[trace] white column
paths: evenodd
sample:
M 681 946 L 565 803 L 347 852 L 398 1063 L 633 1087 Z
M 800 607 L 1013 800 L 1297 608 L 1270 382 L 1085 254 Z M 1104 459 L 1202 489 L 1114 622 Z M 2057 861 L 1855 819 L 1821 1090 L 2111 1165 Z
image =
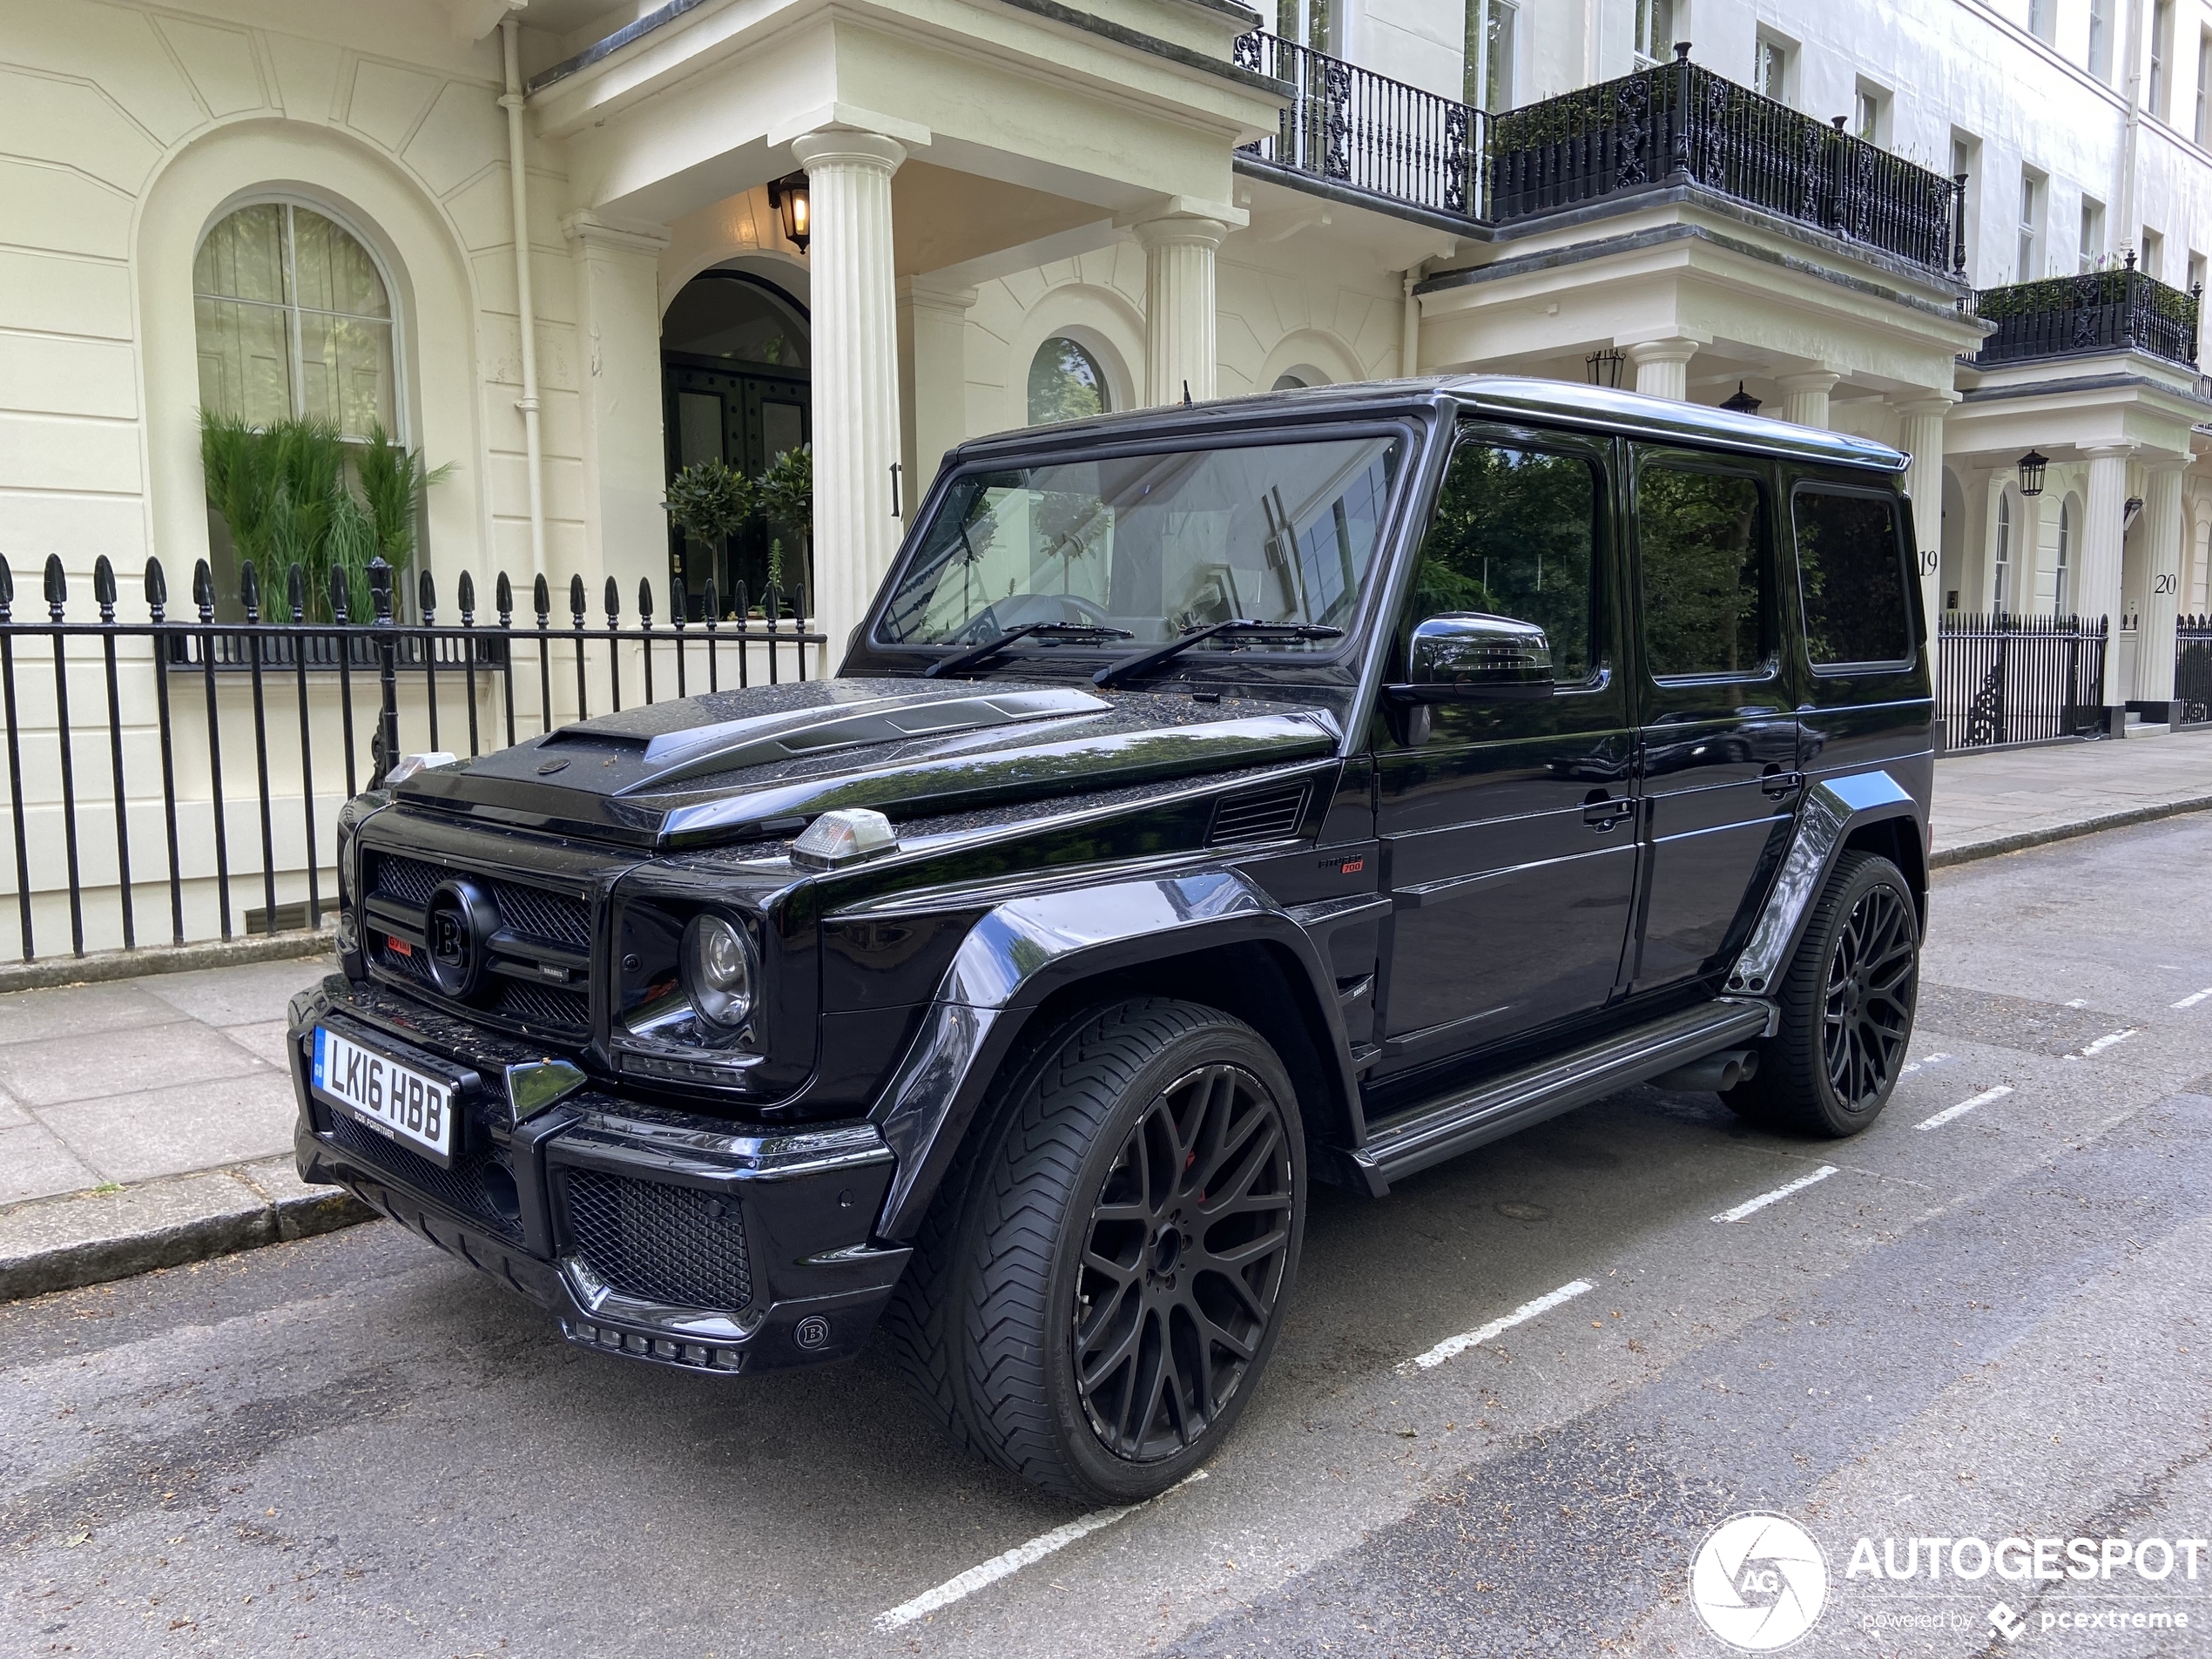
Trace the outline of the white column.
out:
M 1687 367 L 1701 342 L 1683 335 L 1632 343 L 1625 346 L 1625 353 L 1635 371 L 1635 390 L 1641 394 L 1677 401 L 1687 401 Z
M 1422 280 L 1426 261 L 1421 261 L 1406 270 L 1403 276 L 1404 306 L 1401 325 L 1400 377 L 1412 377 L 1420 374 L 1420 301 L 1415 291 Z
M 605 576 L 619 582 L 624 615 L 632 615 L 640 577 L 651 580 L 660 615 L 669 614 L 668 523 L 662 502 L 666 489 L 657 259 L 670 239 L 664 230 L 617 226 L 581 210 L 560 221 L 570 246 L 582 361 L 578 368 L 584 525 L 582 570 L 595 612 L 601 602 Z M 573 548 L 564 558 L 556 546 L 549 556 L 549 579 L 559 603 L 576 565 Z
M 1932 664 L 1940 609 L 1940 566 L 1944 418 L 1951 404 L 1957 401 L 1955 394 L 1941 393 L 1896 404 L 1901 421 L 1902 446 L 1910 457 L 1905 481 L 1912 500 L 1915 550 L 1928 627 Z
M 1146 253 L 1146 402 L 1152 407 L 1181 402 L 1186 389 L 1193 401 L 1211 399 L 1216 392 L 1217 334 L 1217 249 L 1231 227 L 1224 219 L 1179 211 L 1135 222 L 1131 228 Z
M 2183 566 L 2182 480 L 2184 460 L 2161 459 L 2148 464 L 2142 544 L 2148 578 L 2146 603 L 2138 638 L 2133 698 L 2147 702 L 2165 702 L 2174 696 L 2175 646 L 2181 577 Z
M 934 477 L 944 454 L 968 435 L 965 347 L 968 314 L 979 296 L 975 287 L 935 286 L 924 278 L 900 280 L 898 294 L 900 407 L 902 418 L 902 509 L 907 521 Z
M 1841 377 L 1836 373 L 1823 370 L 1782 375 L 1778 383 L 1786 394 L 1781 418 L 1791 422 L 1813 428 L 1827 428 L 1830 420 L 1830 394 Z
M 2091 448 L 2084 452 L 2089 464 L 2079 562 L 2078 600 L 2074 606 L 2084 618 L 2107 617 L 2115 640 L 2122 607 L 2122 544 L 2128 463 L 2132 445 Z M 2114 700 L 2116 685 L 2107 676 L 2107 700 Z
M 2017 614 L 2033 612 L 2041 556 L 2042 495 L 2020 496 L 2021 508 L 2013 552 L 2013 591 L 2007 608 Z
M 828 130 L 796 138 L 792 151 L 810 179 L 814 501 L 814 625 L 827 637 L 825 667 L 833 673 L 895 550 L 900 525 L 892 512 L 893 463 L 900 458 L 896 300 L 893 255 L 891 179 L 907 152 L 892 138 L 865 132 Z

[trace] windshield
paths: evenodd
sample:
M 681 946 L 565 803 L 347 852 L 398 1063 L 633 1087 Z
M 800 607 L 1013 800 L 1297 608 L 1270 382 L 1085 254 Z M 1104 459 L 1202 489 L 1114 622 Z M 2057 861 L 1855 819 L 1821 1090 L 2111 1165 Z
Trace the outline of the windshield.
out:
M 968 646 L 1028 624 L 1088 624 L 1115 632 L 1087 648 L 1112 651 L 1174 639 L 1191 630 L 1238 618 L 1350 628 L 1405 448 L 1399 434 L 1318 442 L 1264 444 L 1049 463 L 967 474 L 952 483 L 893 591 L 875 637 L 885 644 Z M 1326 653 L 1339 642 L 1268 640 L 1264 649 Z M 1198 651 L 1235 650 L 1231 637 L 1200 644 Z

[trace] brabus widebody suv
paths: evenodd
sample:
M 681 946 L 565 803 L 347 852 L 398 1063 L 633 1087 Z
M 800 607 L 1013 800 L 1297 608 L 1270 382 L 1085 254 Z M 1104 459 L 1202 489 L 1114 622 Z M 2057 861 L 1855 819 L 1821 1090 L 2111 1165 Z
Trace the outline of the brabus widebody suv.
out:
M 1816 1136 L 1852 1135 L 1880 1113 L 1905 1063 L 1925 911 L 1932 711 L 1901 455 L 1843 435 L 1581 387 L 1487 377 L 1327 388 L 1096 420 L 972 442 L 949 456 L 835 679 L 702 696 L 589 719 L 469 763 L 414 767 L 341 815 L 342 970 L 292 1007 L 299 1163 L 554 1311 L 567 1338 L 610 1354 L 733 1375 L 852 1354 L 880 1326 L 951 1433 L 1057 1492 L 1117 1501 L 1163 1489 L 1216 1449 L 1257 1387 L 1291 1297 L 1312 1181 L 1384 1196 L 1394 1180 L 1632 1083 L 1716 1091 L 1747 1117 Z

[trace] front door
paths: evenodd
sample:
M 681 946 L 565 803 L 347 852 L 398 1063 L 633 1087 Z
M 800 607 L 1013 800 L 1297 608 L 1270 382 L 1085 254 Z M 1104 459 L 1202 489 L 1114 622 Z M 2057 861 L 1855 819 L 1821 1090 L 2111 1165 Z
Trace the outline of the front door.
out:
M 1613 448 L 1608 442 L 1472 425 L 1462 428 L 1421 552 L 1415 593 L 1397 627 L 1395 678 L 1402 678 L 1412 628 L 1428 617 L 1463 612 L 1502 615 L 1541 626 L 1551 647 L 1555 691 L 1540 700 L 1444 703 L 1429 711 L 1426 733 L 1406 725 L 1378 732 L 1379 821 L 1394 904 L 1381 1001 L 1385 1070 L 1450 1058 L 1602 1007 L 1615 993 L 1636 882 L 1632 793 L 1634 736 L 1622 662 L 1612 535 Z
M 1762 465 L 1640 445 L 1635 447 L 1633 510 L 1641 625 L 1639 771 L 1645 803 L 1646 878 L 1641 947 L 1632 988 L 1641 993 L 1716 972 L 1740 947 L 1783 855 L 1802 788 L 1797 759 L 1798 732 L 1782 672 L 1770 473 Z
M 754 479 L 781 454 L 810 441 L 809 383 L 804 375 L 744 370 L 671 353 L 663 354 L 669 475 L 688 465 L 715 459 Z M 758 521 L 713 550 L 671 529 L 671 582 L 687 598 L 687 616 L 701 619 L 705 590 L 711 578 L 725 615 L 732 613 L 741 584 L 748 604 L 758 605 L 767 582 L 771 537 L 788 535 Z M 781 564 L 786 590 L 798 584 L 805 550 L 786 546 Z

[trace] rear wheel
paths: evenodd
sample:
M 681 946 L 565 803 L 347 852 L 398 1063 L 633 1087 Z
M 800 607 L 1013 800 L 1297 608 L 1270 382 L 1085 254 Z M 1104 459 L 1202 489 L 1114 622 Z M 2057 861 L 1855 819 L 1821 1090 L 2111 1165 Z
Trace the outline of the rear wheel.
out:
M 1879 1116 L 1903 1071 L 1916 1010 L 1919 949 L 1918 918 L 1912 891 L 1895 865 L 1874 853 L 1851 850 L 1842 854 L 1814 910 L 1779 992 L 1779 1029 L 1761 1046 L 1761 1064 L 1755 1076 L 1723 1096 L 1733 1109 L 1758 1121 L 1811 1134 L 1840 1137 L 1859 1133 Z
M 1214 1453 L 1250 1399 L 1278 1335 L 1294 1279 L 1306 1198 L 1303 1136 L 1293 1091 L 1273 1051 L 1248 1027 L 1217 1011 L 1183 1002 L 1149 1000 L 1104 1009 L 1026 1068 L 950 1200 L 958 1211 L 935 1254 L 941 1263 L 934 1305 L 915 1305 L 931 1289 L 918 1280 L 892 1326 L 960 1440 L 1042 1487 L 1088 1501 L 1130 1502 L 1167 1488 Z

